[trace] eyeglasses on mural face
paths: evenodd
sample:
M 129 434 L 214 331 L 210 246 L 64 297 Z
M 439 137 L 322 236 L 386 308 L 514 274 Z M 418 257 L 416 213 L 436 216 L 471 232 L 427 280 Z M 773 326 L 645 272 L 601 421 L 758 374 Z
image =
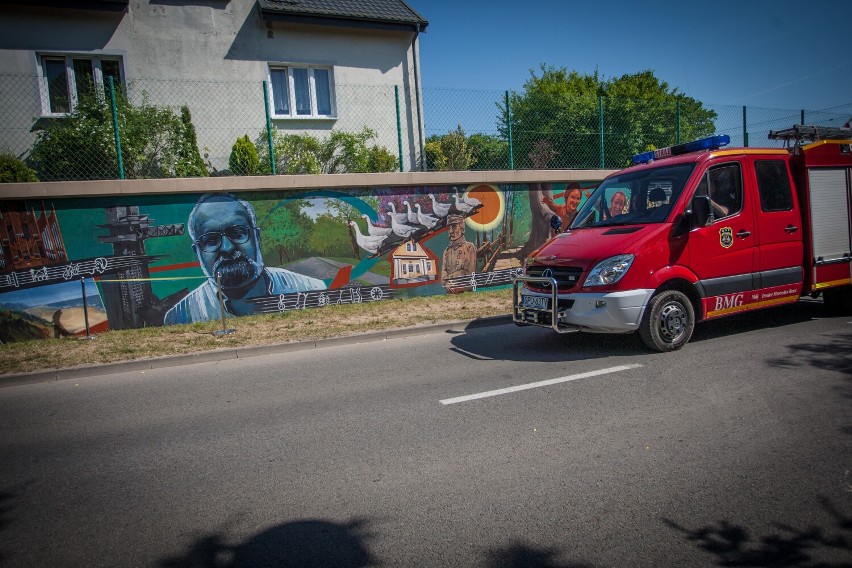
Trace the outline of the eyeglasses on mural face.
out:
M 219 250 L 222 244 L 222 237 L 225 236 L 234 244 L 245 244 L 249 239 L 251 232 L 250 228 L 245 225 L 234 225 L 226 228 L 224 231 L 213 231 L 202 234 L 196 241 L 197 244 L 203 252 L 208 253 L 215 252 Z

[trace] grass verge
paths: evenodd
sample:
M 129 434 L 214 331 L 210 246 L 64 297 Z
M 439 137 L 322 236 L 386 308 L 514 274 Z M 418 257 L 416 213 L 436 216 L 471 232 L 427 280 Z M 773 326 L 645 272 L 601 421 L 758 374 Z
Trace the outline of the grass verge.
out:
M 511 289 L 400 299 L 358 304 L 333 305 L 322 308 L 229 319 L 225 321 L 236 333 L 223 336 L 213 334 L 222 327 L 221 320 L 194 324 L 110 331 L 89 340 L 76 338 L 44 339 L 0 345 L 0 376 L 35 371 L 67 368 L 85 365 L 200 352 L 218 349 L 276 344 L 315 340 L 392 329 L 502 315 L 511 313 Z

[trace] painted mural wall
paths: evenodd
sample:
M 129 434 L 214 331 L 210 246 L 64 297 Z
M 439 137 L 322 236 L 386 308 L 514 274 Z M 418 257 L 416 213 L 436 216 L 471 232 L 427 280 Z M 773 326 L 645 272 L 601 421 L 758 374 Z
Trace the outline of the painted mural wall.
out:
M 0 342 L 83 334 L 101 331 L 204 321 L 228 317 L 322 307 L 326 305 L 373 302 L 414 295 L 455 294 L 508 286 L 520 272 L 523 259 L 550 236 L 549 218 L 556 213 L 566 224 L 597 181 L 544 184 L 486 184 L 169 195 L 149 195 L 0 201 Z

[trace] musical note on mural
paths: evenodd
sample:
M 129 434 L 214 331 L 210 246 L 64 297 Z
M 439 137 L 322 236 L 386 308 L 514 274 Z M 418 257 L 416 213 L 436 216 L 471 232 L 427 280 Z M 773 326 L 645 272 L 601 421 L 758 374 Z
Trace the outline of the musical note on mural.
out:
M 269 296 L 263 296 L 245 300 L 254 305 L 254 313 L 277 313 L 289 311 L 328 306 L 334 301 L 335 304 L 359 304 L 365 301 L 379 301 L 392 298 L 393 292 L 389 286 L 373 286 L 369 288 L 355 287 L 342 289 L 338 292 L 316 291 L 299 292 Z M 336 300 L 334 294 L 338 294 Z M 364 293 L 369 290 L 368 294 Z
M 493 271 L 485 273 L 473 273 L 469 275 L 448 279 L 445 283 L 445 287 L 453 289 L 466 289 L 474 292 L 480 288 L 484 288 L 509 284 L 523 272 L 522 268 L 511 268 Z

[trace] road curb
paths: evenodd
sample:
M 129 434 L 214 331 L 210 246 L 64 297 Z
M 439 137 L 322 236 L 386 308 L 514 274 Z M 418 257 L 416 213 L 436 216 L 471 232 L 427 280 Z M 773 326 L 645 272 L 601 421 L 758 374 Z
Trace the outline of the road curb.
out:
M 163 368 L 209 362 L 216 362 L 274 354 L 301 351 L 311 349 L 370 342 L 442 332 L 457 332 L 473 329 L 507 324 L 512 321 L 511 315 L 500 315 L 490 317 L 439 323 L 412 327 L 391 329 L 355 335 L 277 344 L 221 349 L 178 355 L 99 364 L 68 368 L 0 376 L 0 388 L 98 376 L 116 373 Z

